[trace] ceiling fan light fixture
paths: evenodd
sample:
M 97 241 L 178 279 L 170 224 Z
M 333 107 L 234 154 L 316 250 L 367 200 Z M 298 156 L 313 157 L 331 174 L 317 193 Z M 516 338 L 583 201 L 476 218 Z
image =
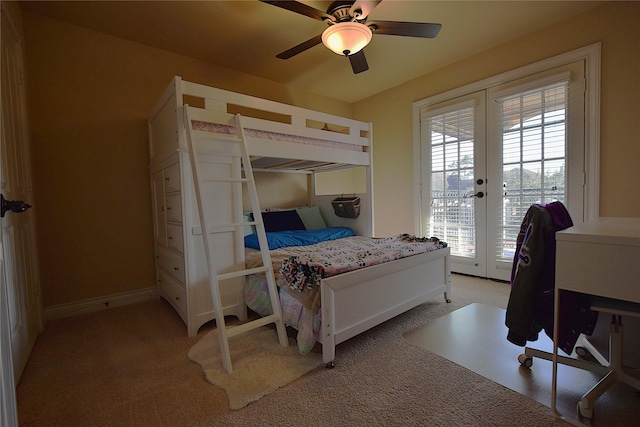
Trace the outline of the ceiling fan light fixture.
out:
M 371 40 L 372 36 L 372 32 L 370 28 L 364 24 L 353 22 L 342 22 L 329 26 L 322 34 L 322 41 L 325 46 L 337 54 L 346 56 L 355 54 L 364 48 Z

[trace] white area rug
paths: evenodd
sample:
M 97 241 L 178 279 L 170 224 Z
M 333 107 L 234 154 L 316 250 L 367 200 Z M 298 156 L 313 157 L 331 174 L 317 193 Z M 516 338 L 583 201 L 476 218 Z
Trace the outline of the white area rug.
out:
M 233 371 L 230 375 L 223 367 L 216 330 L 211 331 L 189 350 L 188 358 L 201 365 L 207 381 L 225 390 L 228 396 L 230 409 L 238 410 L 257 400 L 294 381 L 322 364 L 322 355 L 313 352 L 303 356 L 299 354 L 295 341 L 289 337 L 289 347 L 284 347 L 279 344 L 276 330 L 264 327 L 230 338 L 229 343 Z

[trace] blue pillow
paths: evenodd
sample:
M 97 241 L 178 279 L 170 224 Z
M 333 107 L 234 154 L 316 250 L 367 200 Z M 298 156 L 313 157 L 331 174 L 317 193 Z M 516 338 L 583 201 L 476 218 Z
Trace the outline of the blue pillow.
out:
M 305 226 L 297 212 L 294 210 L 285 211 L 263 212 L 262 216 L 266 232 L 272 232 L 292 230 L 305 230 Z

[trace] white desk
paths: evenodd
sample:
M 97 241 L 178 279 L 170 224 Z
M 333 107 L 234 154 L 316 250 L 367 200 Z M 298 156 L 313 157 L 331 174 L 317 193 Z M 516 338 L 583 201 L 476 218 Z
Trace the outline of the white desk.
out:
M 577 225 L 556 233 L 556 269 L 555 292 L 554 337 L 558 337 L 558 326 L 559 316 L 558 311 L 559 291 L 566 290 L 629 302 L 640 303 L 640 218 L 615 218 L 600 218 L 583 224 Z M 552 409 L 556 412 L 556 400 L 558 349 L 557 339 L 554 340 L 552 387 Z

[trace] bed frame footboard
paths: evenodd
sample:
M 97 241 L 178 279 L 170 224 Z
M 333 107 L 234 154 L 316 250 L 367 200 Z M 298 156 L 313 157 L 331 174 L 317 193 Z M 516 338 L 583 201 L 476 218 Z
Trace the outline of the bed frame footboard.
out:
M 445 248 L 417 255 L 323 279 L 321 285 L 322 326 L 319 341 L 323 347 L 323 362 L 330 368 L 335 367 L 335 349 L 336 345 L 442 294 L 449 303 L 450 287 L 450 248 Z

